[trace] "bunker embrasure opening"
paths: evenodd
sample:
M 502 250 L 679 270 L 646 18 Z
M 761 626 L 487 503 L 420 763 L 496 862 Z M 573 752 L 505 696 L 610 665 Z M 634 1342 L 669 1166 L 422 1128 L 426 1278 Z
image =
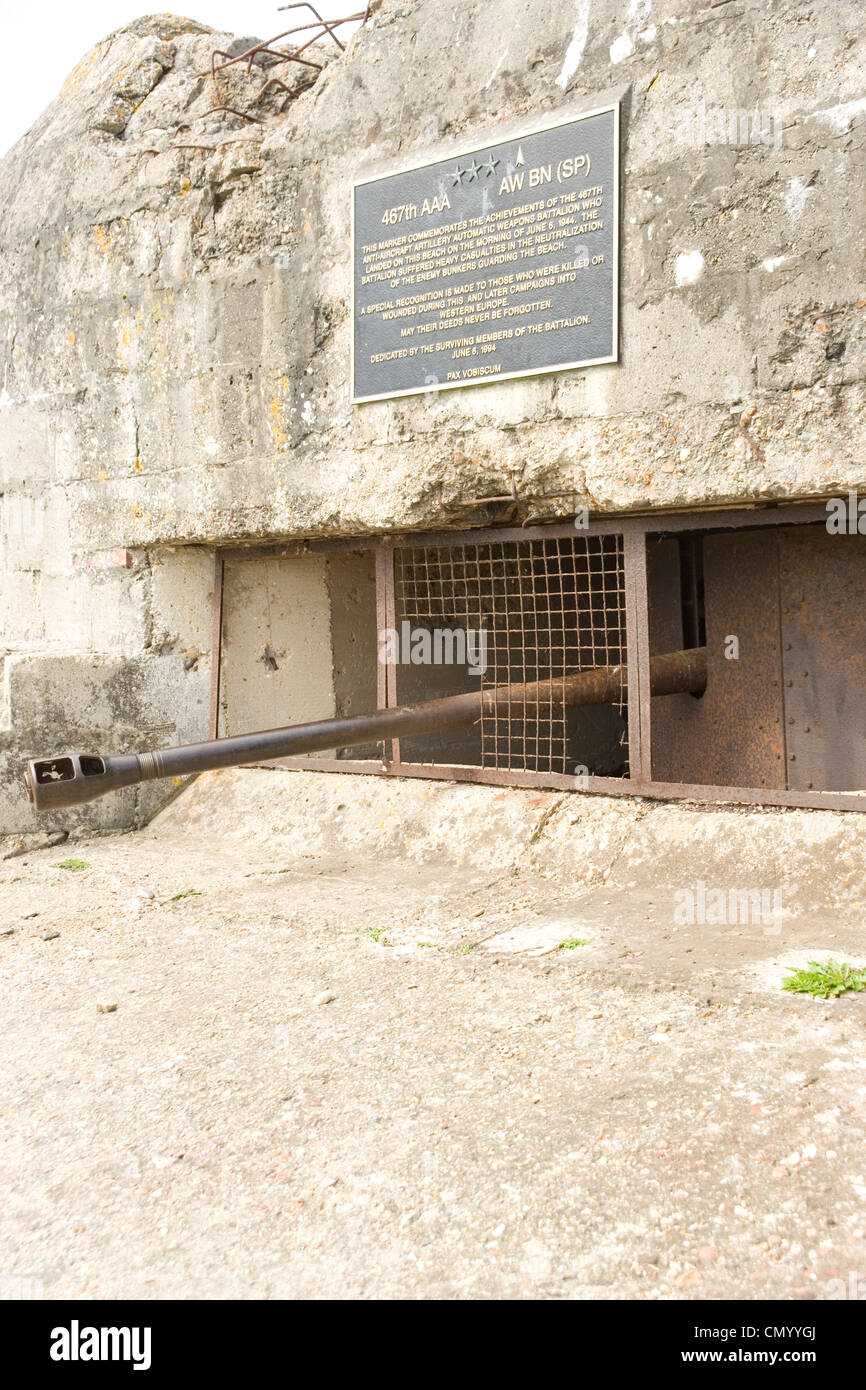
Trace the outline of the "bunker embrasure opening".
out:
M 364 539 L 225 554 L 221 597 L 222 650 L 218 671 L 219 735 L 449 700 L 472 693 L 483 695 L 477 719 L 439 722 L 433 728 L 290 762 L 317 768 L 658 796 L 861 808 L 866 779 L 866 628 L 861 597 L 866 590 L 866 538 L 831 534 L 819 506 L 583 521 L 579 518 L 542 525 Z

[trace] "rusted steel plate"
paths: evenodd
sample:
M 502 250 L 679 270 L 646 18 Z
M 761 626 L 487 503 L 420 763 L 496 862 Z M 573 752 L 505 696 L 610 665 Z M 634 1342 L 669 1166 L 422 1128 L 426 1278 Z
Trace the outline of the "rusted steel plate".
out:
M 781 679 L 781 640 L 779 618 L 778 551 L 775 530 L 706 534 L 703 544 L 708 679 L 704 697 L 676 695 L 653 701 L 653 781 L 761 788 L 786 787 Z M 678 548 L 674 538 L 651 539 L 649 546 L 651 650 L 655 653 L 683 641 Z M 729 659 L 730 637 L 738 640 L 739 658 Z
M 788 775 L 788 786 L 793 789 L 839 791 L 866 790 L 866 536 L 829 534 L 824 526 L 780 532 L 780 559 L 784 684 Z
M 647 616 L 648 588 L 646 537 L 629 532 L 624 539 L 624 551 L 626 567 L 626 612 L 628 655 L 628 746 L 630 776 L 636 787 L 651 780 L 652 772 L 651 739 L 650 647 Z
M 212 670 L 210 699 L 209 734 L 212 739 L 218 738 L 220 733 L 220 705 L 224 591 L 224 573 L 225 563 L 223 553 L 217 550 L 215 557 L 212 621 Z

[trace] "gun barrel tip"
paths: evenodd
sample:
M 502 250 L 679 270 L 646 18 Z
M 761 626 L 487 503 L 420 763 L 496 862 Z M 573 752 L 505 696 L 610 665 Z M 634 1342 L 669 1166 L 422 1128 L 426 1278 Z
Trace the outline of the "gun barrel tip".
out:
M 55 802 L 55 794 L 51 793 L 56 783 L 73 779 L 72 761 L 68 758 L 31 760 L 26 764 L 24 778 L 30 803 L 38 812 L 53 809 Z

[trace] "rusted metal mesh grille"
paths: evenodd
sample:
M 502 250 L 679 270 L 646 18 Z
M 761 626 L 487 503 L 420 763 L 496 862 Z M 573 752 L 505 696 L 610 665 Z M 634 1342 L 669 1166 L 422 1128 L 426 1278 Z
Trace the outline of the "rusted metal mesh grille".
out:
M 606 535 L 397 549 L 395 553 L 395 613 L 398 621 L 429 629 L 443 628 L 484 630 L 487 635 L 487 668 L 481 682 L 487 687 L 550 680 L 593 667 L 626 663 L 625 579 L 622 536 Z M 527 718 L 516 695 L 481 720 L 481 767 L 571 774 L 581 765 L 569 738 L 570 711 L 553 698 Z M 626 705 L 625 679 L 618 704 Z M 469 678 L 466 689 L 478 689 L 478 681 Z

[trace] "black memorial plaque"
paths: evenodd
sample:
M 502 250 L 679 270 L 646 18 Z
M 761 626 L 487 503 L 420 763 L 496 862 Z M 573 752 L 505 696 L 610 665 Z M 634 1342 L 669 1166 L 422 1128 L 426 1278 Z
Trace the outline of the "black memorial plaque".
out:
M 353 400 L 359 402 L 467 386 L 618 360 L 619 105 L 615 104 L 432 163 L 355 183 L 353 191 L 354 321 Z

